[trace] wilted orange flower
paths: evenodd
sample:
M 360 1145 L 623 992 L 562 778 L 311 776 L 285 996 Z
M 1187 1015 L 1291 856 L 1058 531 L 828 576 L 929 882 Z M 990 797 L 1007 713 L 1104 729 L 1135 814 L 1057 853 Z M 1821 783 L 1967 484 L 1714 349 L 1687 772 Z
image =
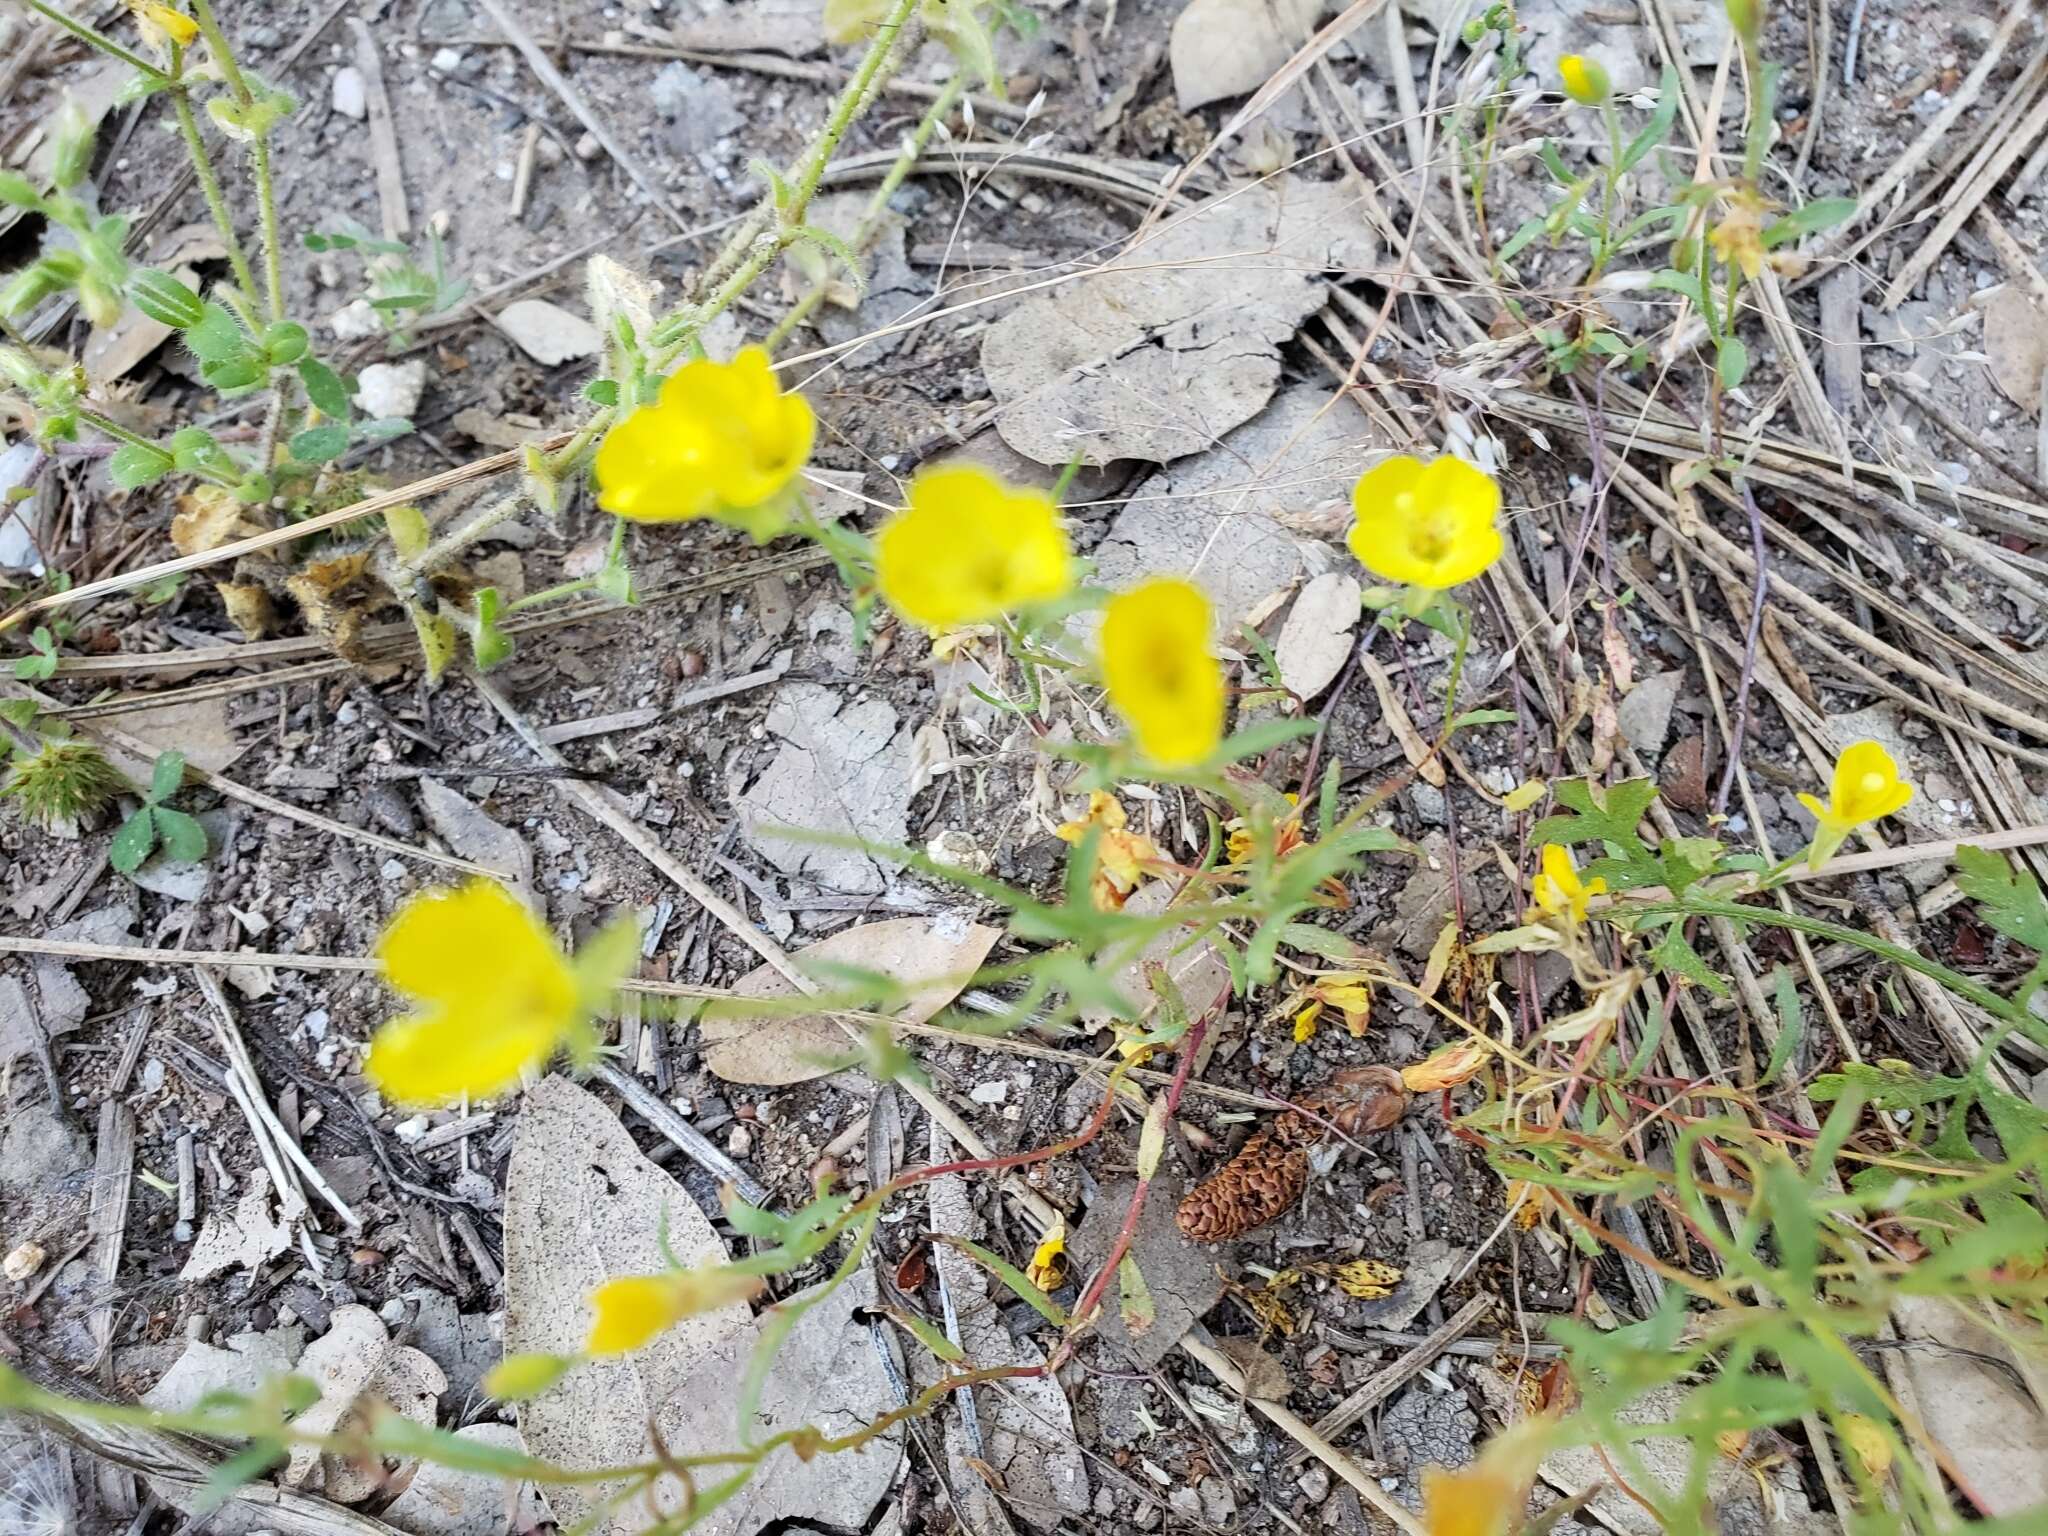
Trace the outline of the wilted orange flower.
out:
M 1115 796 L 1104 790 L 1091 791 L 1087 816 L 1082 821 L 1065 823 L 1055 830 L 1058 838 L 1078 846 L 1094 829 L 1099 832 L 1095 845 L 1096 863 L 1091 882 L 1091 897 L 1098 910 L 1119 910 L 1151 866 L 1164 860 L 1161 852 L 1147 836 L 1127 830 L 1128 816 Z
M 1442 1048 L 1421 1062 L 1412 1064 L 1400 1070 L 1404 1084 L 1412 1093 L 1425 1093 L 1460 1086 L 1475 1077 L 1492 1055 L 1490 1048 L 1479 1040 L 1467 1039 Z

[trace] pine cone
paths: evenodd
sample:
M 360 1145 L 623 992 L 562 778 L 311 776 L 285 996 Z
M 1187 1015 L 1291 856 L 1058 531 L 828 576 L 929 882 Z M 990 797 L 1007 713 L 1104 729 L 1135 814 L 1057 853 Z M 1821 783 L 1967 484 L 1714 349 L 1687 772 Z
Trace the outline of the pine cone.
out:
M 1196 1241 L 1217 1242 L 1233 1239 L 1286 1213 L 1307 1183 L 1308 1151 L 1324 1137 L 1326 1120 L 1350 1135 L 1371 1134 L 1395 1124 L 1406 1106 L 1408 1095 L 1397 1071 L 1375 1066 L 1341 1073 L 1333 1086 L 1303 1103 L 1313 1116 L 1290 1110 L 1256 1133 L 1224 1167 L 1187 1194 L 1178 1209 L 1176 1219 L 1181 1232 Z

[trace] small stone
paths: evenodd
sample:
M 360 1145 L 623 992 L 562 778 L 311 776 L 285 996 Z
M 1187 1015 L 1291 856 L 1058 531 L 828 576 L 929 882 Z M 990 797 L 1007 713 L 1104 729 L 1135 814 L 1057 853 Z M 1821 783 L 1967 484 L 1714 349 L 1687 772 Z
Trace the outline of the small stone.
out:
M 28 1279 L 40 1269 L 46 1257 L 46 1250 L 39 1244 L 31 1240 L 20 1243 L 0 1261 L 0 1271 L 8 1281 L 18 1283 Z
M 406 1322 L 408 1313 L 407 1304 L 401 1299 L 393 1298 L 384 1302 L 378 1310 L 379 1317 L 388 1325 L 399 1326 Z
M 1323 1466 L 1317 1465 L 1305 1472 L 1298 1481 L 1299 1488 L 1309 1503 L 1318 1505 L 1327 1497 L 1331 1487 L 1330 1473 Z
M 1008 1099 L 1009 1085 L 1006 1080 L 998 1079 L 976 1085 L 970 1092 L 970 1098 L 976 1103 L 990 1106 L 1004 1103 Z
M 600 152 L 601 146 L 595 135 L 586 131 L 578 138 L 573 147 L 575 155 L 581 160 L 588 161 L 595 159 Z
M 339 340 L 362 340 L 382 335 L 384 328 L 376 310 L 364 299 L 358 298 L 334 313 L 326 322 L 328 329 Z
M 753 1149 L 753 1136 L 748 1126 L 743 1123 L 736 1123 L 728 1134 L 726 1148 L 728 1154 L 736 1158 L 748 1156 Z
M 401 1141 L 409 1143 L 418 1140 L 425 1135 L 429 1127 L 427 1119 L 424 1115 L 415 1115 L 397 1124 L 393 1129 L 395 1134 Z
M 333 76 L 331 100 L 334 111 L 357 121 L 365 120 L 367 113 L 367 101 L 365 81 L 360 72 L 352 66 L 345 66 Z
M 430 69 L 444 75 L 453 73 L 460 69 L 464 61 L 464 55 L 461 51 L 451 47 L 442 47 L 433 54 L 429 62 Z
M 386 880 L 397 881 L 404 879 L 407 874 L 407 868 L 404 862 L 394 857 L 385 861 L 380 867 L 380 876 Z
M 1199 1483 L 1198 1496 L 1202 1512 L 1211 1525 L 1220 1527 L 1229 1525 L 1235 1518 L 1237 1508 L 1228 1484 L 1220 1477 L 1208 1477 Z
M 417 409 L 426 383 L 427 363 L 423 358 L 400 363 L 373 362 L 360 369 L 354 403 L 370 419 L 411 418 Z
M 1176 1515 L 1187 1521 L 1196 1522 L 1203 1519 L 1203 1503 L 1199 1494 L 1192 1488 L 1179 1487 L 1169 1493 L 1167 1502 Z
M 527 299 L 509 305 L 497 316 L 498 324 L 508 337 L 535 361 L 549 367 L 594 355 L 602 348 L 603 338 L 594 323 L 547 301 Z
M 543 135 L 537 145 L 537 156 L 542 164 L 550 166 L 559 164 L 564 157 L 561 145 L 551 136 Z

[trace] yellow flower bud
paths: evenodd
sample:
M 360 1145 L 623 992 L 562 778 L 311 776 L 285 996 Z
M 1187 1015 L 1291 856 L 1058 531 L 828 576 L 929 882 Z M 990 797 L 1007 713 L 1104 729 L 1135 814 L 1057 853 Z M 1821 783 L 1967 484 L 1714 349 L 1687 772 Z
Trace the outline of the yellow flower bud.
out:
M 1564 91 L 1574 102 L 1591 107 L 1601 106 L 1611 94 L 1611 80 L 1604 66 L 1588 55 L 1572 54 L 1563 57 L 1558 66 Z
M 1482 1042 L 1469 1039 L 1440 1049 L 1423 1061 L 1403 1068 L 1401 1074 L 1404 1085 L 1413 1093 L 1426 1093 L 1459 1086 L 1471 1080 L 1484 1067 L 1491 1055 L 1490 1049 Z
M 524 1353 L 508 1357 L 490 1370 L 483 1379 L 482 1387 L 487 1396 L 501 1402 L 518 1402 L 537 1396 L 549 1388 L 576 1363 L 575 1358 L 544 1353 Z

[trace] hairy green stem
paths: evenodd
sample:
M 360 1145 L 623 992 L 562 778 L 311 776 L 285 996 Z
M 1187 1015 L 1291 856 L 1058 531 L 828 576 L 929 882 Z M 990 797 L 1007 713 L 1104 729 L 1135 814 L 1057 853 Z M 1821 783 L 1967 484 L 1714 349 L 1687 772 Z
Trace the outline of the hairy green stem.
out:
M 880 228 L 889 203 L 917 163 L 940 124 L 948 118 L 966 90 L 967 82 L 963 74 L 956 73 L 947 81 L 902 146 L 897 157 L 868 202 L 849 246 L 857 258 L 864 259 Z M 815 311 L 824 298 L 830 284 L 822 280 L 811 287 L 765 338 L 764 344 L 771 354 Z
M 181 135 L 210 214 L 226 249 L 236 283 L 253 305 L 257 297 L 255 283 L 245 250 L 232 222 L 217 173 L 206 147 L 185 84 L 173 85 L 169 93 Z
M 498 526 L 516 516 L 525 505 L 526 497 L 523 489 L 500 499 L 463 524 L 430 543 L 417 559 L 402 568 L 399 574 L 401 584 L 409 586 L 412 578 L 432 571 Z
M 161 86 L 169 86 L 173 81 L 163 70 L 89 25 L 79 21 L 44 0 L 23 0 L 29 8 L 96 49 L 129 65 Z
M 680 356 L 708 322 L 724 311 L 797 237 L 825 169 L 847 131 L 897 67 L 913 29 L 910 24 L 920 0 L 895 0 L 861 61 L 840 92 L 822 128 L 803 153 L 787 188 L 787 200 L 777 207 L 771 194 L 706 273 L 706 282 L 722 280 L 706 300 L 673 313 L 655 328 L 657 347 L 651 359 L 654 372 L 662 372 Z
M 266 129 L 257 132 L 250 146 L 250 163 L 258 194 L 260 231 L 268 314 L 273 323 L 283 319 L 283 290 L 278 220 Z M 209 0 L 192 0 L 193 15 L 237 105 L 247 109 L 255 97 L 213 12 Z

